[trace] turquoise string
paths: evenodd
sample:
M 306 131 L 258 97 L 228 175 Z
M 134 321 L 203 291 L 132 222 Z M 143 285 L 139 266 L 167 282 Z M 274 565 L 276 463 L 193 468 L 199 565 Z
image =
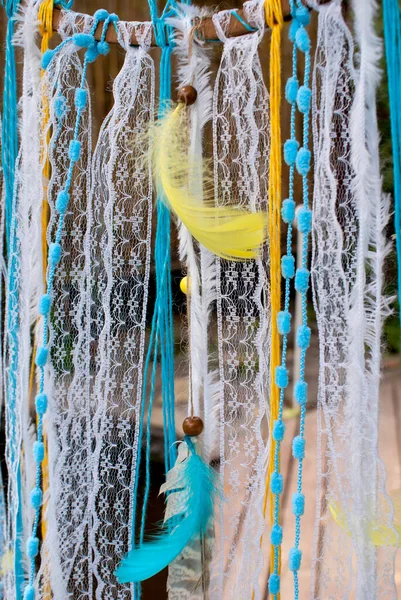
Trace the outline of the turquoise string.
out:
M 16 393 L 18 365 L 18 338 L 19 322 L 17 316 L 13 317 L 18 307 L 18 294 L 16 276 L 19 270 L 19 250 L 17 246 L 16 235 L 17 223 L 15 217 L 14 194 L 15 166 L 18 150 L 18 124 L 16 67 L 14 47 L 12 43 L 14 32 L 14 18 L 17 13 L 20 4 L 19 0 L 3 0 L 2 5 L 5 9 L 8 20 L 7 24 L 3 100 L 2 155 L 2 161 L 5 189 L 5 216 L 6 252 L 8 259 L 8 275 L 6 291 L 8 308 L 8 315 L 7 324 L 10 359 L 9 376 L 6 381 L 6 394 L 8 411 L 11 416 L 9 426 L 11 462 L 15 462 L 20 450 L 11 439 L 15 433 L 16 421 Z M 21 547 L 23 531 L 21 473 L 19 465 L 16 474 L 18 490 L 18 505 L 15 524 L 16 538 L 14 542 L 14 571 L 15 577 L 16 599 L 20 600 L 24 583 L 24 576 L 23 555 Z
M 296 140 L 296 102 L 291 102 L 290 131 L 290 140 Z M 280 493 L 274 494 L 274 512 L 273 527 L 280 527 Z M 293 225 L 290 221 L 287 226 L 286 251 L 288 256 L 293 256 L 292 250 L 293 244 Z M 291 279 L 287 277 L 285 280 L 284 305 L 283 310 L 289 313 L 290 302 Z M 287 369 L 288 334 L 282 335 L 282 343 L 281 366 Z M 282 439 L 276 438 L 274 462 L 274 471 L 280 473 L 280 452 Z M 295 165 L 289 166 L 289 194 L 288 199 L 294 202 L 294 185 Z M 284 428 L 283 415 L 285 389 L 280 387 L 279 407 L 277 423 L 281 424 Z M 292 77 L 297 80 L 297 47 L 293 43 L 292 58 Z M 279 551 L 282 543 L 274 545 L 274 575 L 278 576 L 279 566 Z M 274 600 L 277 600 L 278 594 L 273 594 Z
M 10 245 L 13 195 L 14 189 L 15 167 L 15 163 L 18 151 L 18 139 L 17 88 L 15 53 L 12 41 L 14 32 L 15 17 L 18 11 L 20 4 L 19 0 L 15 1 L 11 1 L 3 0 L 2 5 L 5 9 L 8 20 L 7 24 L 6 39 L 5 65 L 3 99 L 3 118 L 2 141 L 2 160 L 5 188 L 5 220 L 7 251 L 8 256 L 10 252 Z
M 303 121 L 303 148 L 309 149 L 310 109 L 304 114 Z M 308 174 L 302 176 L 302 200 L 304 209 L 309 209 L 309 189 Z M 311 61 L 311 55 L 310 50 L 305 53 L 304 82 L 304 86 L 309 88 L 310 83 Z M 307 270 L 308 264 L 308 256 L 309 234 L 304 232 L 302 247 L 302 268 Z M 307 306 L 307 291 L 301 292 L 302 312 L 302 326 L 307 326 L 308 321 Z M 294 546 L 295 550 L 299 551 L 301 527 L 301 516 L 295 515 L 295 541 Z M 298 458 L 297 481 L 297 493 L 302 494 L 303 462 L 303 458 Z M 306 401 L 301 406 L 300 417 L 299 438 L 304 439 L 306 410 Z M 300 358 L 300 371 L 299 382 L 305 382 L 305 365 L 307 348 L 302 348 Z M 299 585 L 298 570 L 293 570 L 294 588 L 294 600 L 299 600 Z M 298 8 L 303 6 L 301 0 L 297 0 Z
M 231 11 L 231 15 L 242 24 L 247 31 L 252 32 L 256 32 L 257 30 L 257 28 L 255 28 L 250 25 L 239 15 L 237 11 L 239 9 L 234 9 Z
M 393 158 L 394 186 L 394 225 L 396 240 L 396 244 L 398 279 L 398 299 L 401 307 L 401 15 L 398 0 L 383 0 L 383 16 L 385 47 L 388 78 L 388 84 L 390 107 L 390 115 L 392 142 Z M 401 308 L 399 312 L 400 324 L 401 322 Z
M 149 344 L 144 367 L 142 402 L 139 429 L 139 438 L 132 505 L 132 520 L 131 547 L 136 544 L 136 520 L 141 460 L 142 456 L 142 441 L 144 430 L 144 421 L 147 402 L 147 424 L 145 438 L 145 479 L 139 536 L 139 544 L 143 543 L 144 537 L 147 505 L 149 498 L 151 481 L 150 474 L 151 419 L 155 396 L 157 362 L 160 354 L 161 383 L 164 443 L 164 460 L 166 473 L 174 466 L 176 459 L 176 452 L 174 380 L 174 337 L 171 270 L 171 215 L 161 196 L 162 192 L 158 189 L 157 204 L 157 223 L 154 256 L 155 260 L 156 286 L 156 298 L 152 320 Z M 160 71 L 160 97 L 158 119 L 163 117 L 171 99 L 171 60 L 172 50 L 171 29 L 165 25 L 165 19 L 175 12 L 175 0 L 167 3 L 160 19 L 158 16 L 157 5 L 154 0 L 149 0 L 149 7 L 157 45 L 161 48 Z M 134 599 L 138 600 L 141 596 L 141 583 L 134 583 Z M 147 400 L 148 381 L 151 361 L 150 386 L 149 397 Z

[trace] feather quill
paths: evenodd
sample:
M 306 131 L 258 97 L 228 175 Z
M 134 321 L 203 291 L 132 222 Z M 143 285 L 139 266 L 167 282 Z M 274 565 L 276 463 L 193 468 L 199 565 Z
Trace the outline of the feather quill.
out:
M 197 160 L 186 151 L 188 139 L 187 115 L 183 104 L 178 104 L 174 110 L 169 110 L 160 123 L 154 145 L 154 172 L 158 184 L 163 191 L 166 203 L 198 242 L 217 256 L 230 260 L 244 260 L 257 258 L 266 239 L 266 215 L 261 212 L 251 212 L 238 206 L 215 206 L 212 178 L 208 177 L 205 167 L 205 161 Z M 203 183 L 203 203 L 199 204 L 199 198 L 188 182 L 198 177 Z
M 161 488 L 161 493 L 169 492 L 166 505 L 165 525 L 162 531 L 140 547 L 132 549 L 115 572 L 119 583 L 139 582 L 150 578 L 165 568 L 182 553 L 186 546 L 196 539 L 203 538 L 207 532 L 214 516 L 214 502 L 219 490 L 217 475 L 213 469 L 205 463 L 196 451 L 196 446 L 191 438 L 185 437 L 179 448 L 176 464 L 168 473 L 166 482 Z M 177 526 L 170 527 L 178 520 Z

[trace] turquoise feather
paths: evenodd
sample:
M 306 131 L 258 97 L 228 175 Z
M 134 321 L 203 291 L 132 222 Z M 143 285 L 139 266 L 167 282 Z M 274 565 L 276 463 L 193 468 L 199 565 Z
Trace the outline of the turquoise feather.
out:
M 140 582 L 150 578 L 165 568 L 180 555 L 188 544 L 195 539 L 204 537 L 212 521 L 214 513 L 214 502 L 219 492 L 218 477 L 214 469 L 207 465 L 197 453 L 193 441 L 186 436 L 182 446 L 187 445 L 187 452 L 184 459 L 181 448 L 175 467 L 168 473 L 166 485 L 162 486 L 162 491 L 173 490 L 167 497 L 167 513 L 163 530 L 152 539 L 137 548 L 132 549 L 117 568 L 115 575 L 120 583 Z M 172 529 L 168 526 L 171 518 L 179 523 Z

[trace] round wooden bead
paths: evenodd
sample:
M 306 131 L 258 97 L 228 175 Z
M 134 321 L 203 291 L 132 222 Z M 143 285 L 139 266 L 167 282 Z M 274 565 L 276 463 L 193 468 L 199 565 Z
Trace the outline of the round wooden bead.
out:
M 188 106 L 193 105 L 195 102 L 197 98 L 197 91 L 193 86 L 187 85 L 188 86 L 183 86 L 178 92 L 178 101 Z
M 201 418 L 196 416 L 191 416 L 193 417 L 188 417 L 184 420 L 183 425 L 183 430 L 186 435 L 191 437 L 198 436 L 203 432 L 204 426 L 203 422 Z

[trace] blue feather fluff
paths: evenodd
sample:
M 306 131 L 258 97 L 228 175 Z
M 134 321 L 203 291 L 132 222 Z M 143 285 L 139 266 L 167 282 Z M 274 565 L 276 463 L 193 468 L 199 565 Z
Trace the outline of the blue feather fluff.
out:
M 137 548 L 132 549 L 117 568 L 115 575 L 120 583 L 140 582 L 150 578 L 165 568 L 180 555 L 188 544 L 193 540 L 205 536 L 214 514 L 214 504 L 216 496 L 219 492 L 218 477 L 213 468 L 206 464 L 196 452 L 195 446 L 191 438 L 185 437 L 184 443 L 188 446 L 189 455 L 182 462 L 174 467 L 178 471 L 174 478 L 174 491 L 168 495 L 167 502 L 177 502 L 178 512 L 173 515 L 175 521 L 180 519 L 177 525 L 172 529 L 167 525 L 152 539 Z

